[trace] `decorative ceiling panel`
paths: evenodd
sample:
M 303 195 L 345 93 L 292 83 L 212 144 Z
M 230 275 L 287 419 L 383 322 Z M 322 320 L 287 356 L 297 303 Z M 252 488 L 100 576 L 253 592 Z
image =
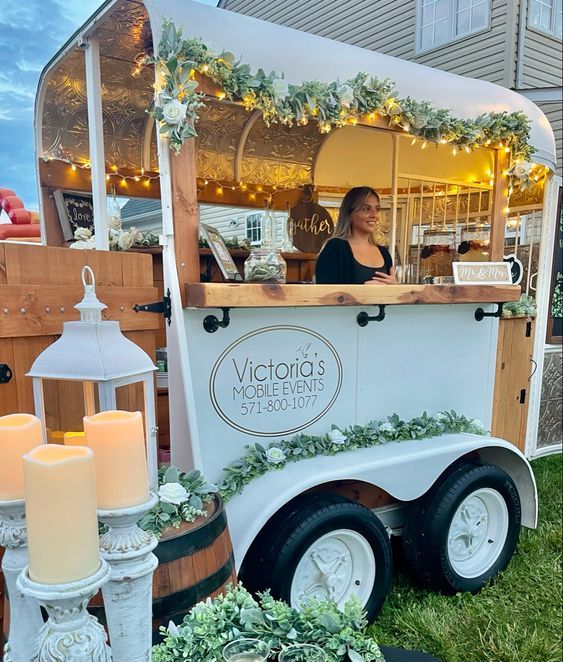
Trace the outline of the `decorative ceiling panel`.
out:
M 139 58 L 152 49 L 148 18 L 143 4 L 137 0 L 122 0 L 109 15 L 105 16 L 95 27 L 100 46 L 105 157 L 108 166 L 156 170 L 158 166 L 155 131 L 146 129 L 154 125 L 147 113 L 153 102 L 154 70 L 152 66 L 138 67 Z M 253 183 L 291 187 L 311 182 L 312 164 L 323 139 L 315 122 L 290 129 L 278 124 L 266 127 L 261 117 L 250 125 L 252 116 L 242 106 L 207 98 L 205 105 L 199 112 L 196 143 L 198 176 L 212 180 L 233 181 L 237 178 Z M 80 48 L 64 56 L 48 77 L 42 120 L 43 137 L 42 141 L 43 155 L 83 163 L 89 161 L 88 126 L 84 53 Z M 238 176 L 235 170 L 238 152 L 242 153 Z M 150 135 L 150 150 L 144 150 L 143 140 Z M 241 138 L 245 136 L 247 125 L 251 127 L 244 145 L 240 145 Z M 143 160 L 148 154 L 148 164 Z

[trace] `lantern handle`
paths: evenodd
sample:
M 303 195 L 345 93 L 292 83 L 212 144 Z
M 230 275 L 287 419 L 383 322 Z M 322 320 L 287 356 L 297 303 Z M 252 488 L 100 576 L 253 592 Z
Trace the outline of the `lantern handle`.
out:
M 95 278 L 94 273 L 91 267 L 87 265 L 83 267 L 81 276 L 83 285 L 86 292 L 90 292 L 95 293 Z M 86 274 L 89 274 L 92 282 L 87 284 L 86 280 Z

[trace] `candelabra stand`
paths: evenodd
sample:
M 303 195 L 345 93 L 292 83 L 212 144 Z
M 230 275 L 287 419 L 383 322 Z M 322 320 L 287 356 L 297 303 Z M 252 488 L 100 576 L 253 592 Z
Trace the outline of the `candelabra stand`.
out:
M 96 618 L 89 614 L 86 608 L 89 601 L 109 578 L 110 568 L 102 558 L 100 567 L 93 575 L 76 581 L 62 584 L 43 584 L 30 579 L 28 566 L 24 569 L 17 579 L 17 586 L 22 593 L 37 600 L 47 611 L 49 618 L 39 631 L 31 662 L 59 662 L 63 660 L 70 660 L 94 662 L 112 662 L 112 654 L 107 642 L 107 634 Z
M 127 508 L 108 510 L 98 510 L 98 518 L 110 528 L 100 538 L 100 555 L 107 561 L 111 568 L 111 580 L 102 589 L 104 603 L 114 662 L 150 662 L 152 643 L 152 581 L 154 571 L 158 564 L 158 558 L 151 552 L 157 546 L 157 540 L 153 534 L 142 530 L 137 525 L 137 521 L 157 503 L 158 497 L 151 492 L 149 500 L 142 504 Z
M 4 547 L 5 551 L 2 562 L 2 571 L 4 575 L 10 603 L 10 627 L 7 642 L 4 649 L 4 662 L 30 662 L 32 655 L 34 642 L 43 623 L 38 602 L 33 598 L 24 596 L 18 589 L 16 585 L 17 578 L 28 563 L 27 532 L 25 517 L 25 500 L 0 501 L 0 546 Z

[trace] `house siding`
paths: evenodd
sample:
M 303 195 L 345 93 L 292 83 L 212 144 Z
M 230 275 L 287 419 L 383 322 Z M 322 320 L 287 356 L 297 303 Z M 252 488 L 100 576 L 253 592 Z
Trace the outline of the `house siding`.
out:
M 222 0 L 220 6 L 226 9 L 322 36 L 466 76 L 478 73 L 480 79 L 500 84 L 507 84 L 507 72 L 505 64 L 505 54 L 507 45 L 513 59 L 515 55 L 515 39 L 509 39 L 507 44 L 507 35 L 514 35 L 517 29 L 513 26 L 517 18 L 512 0 L 492 0 L 491 25 L 488 30 L 424 53 L 416 53 L 416 0 L 394 3 L 378 0 L 339 1 L 283 0 L 274 3 L 264 0 Z
M 562 87 L 562 67 L 561 63 L 562 43 L 561 39 L 555 38 L 532 29 L 526 28 L 521 88 Z
M 563 162 L 563 114 L 560 101 L 555 101 L 553 102 L 534 102 L 540 107 L 547 117 L 555 134 L 557 161 L 556 173 L 561 177 L 563 177 L 562 160 Z

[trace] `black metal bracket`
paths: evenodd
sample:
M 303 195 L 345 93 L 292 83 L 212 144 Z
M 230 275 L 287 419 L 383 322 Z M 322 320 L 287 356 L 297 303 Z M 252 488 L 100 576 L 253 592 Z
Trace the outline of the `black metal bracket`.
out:
M 162 314 L 167 321 L 169 326 L 171 323 L 171 318 L 172 314 L 171 305 L 170 291 L 168 288 L 161 301 L 140 305 L 136 303 L 133 307 L 134 312 L 150 312 L 160 314 Z
M 380 322 L 384 320 L 385 316 L 385 305 L 378 305 L 379 313 L 375 316 L 370 316 L 367 312 L 363 311 L 357 314 L 357 322 L 359 326 L 363 327 L 367 326 L 369 322 L 373 321 Z
M 10 368 L 7 364 L 0 364 L 0 384 L 4 384 L 8 383 L 11 379 L 13 374 L 11 369 Z
M 482 321 L 485 317 L 489 317 L 500 318 L 502 314 L 503 308 L 503 303 L 497 303 L 497 310 L 493 312 L 485 312 L 483 308 L 480 307 L 476 309 L 475 314 L 475 319 L 478 321 Z
M 203 322 L 203 326 L 206 332 L 213 333 L 217 331 L 219 327 L 224 328 L 228 327 L 230 322 L 230 318 L 229 313 L 230 308 L 222 308 L 223 313 L 223 317 L 220 321 L 215 315 L 209 315 L 204 318 Z

